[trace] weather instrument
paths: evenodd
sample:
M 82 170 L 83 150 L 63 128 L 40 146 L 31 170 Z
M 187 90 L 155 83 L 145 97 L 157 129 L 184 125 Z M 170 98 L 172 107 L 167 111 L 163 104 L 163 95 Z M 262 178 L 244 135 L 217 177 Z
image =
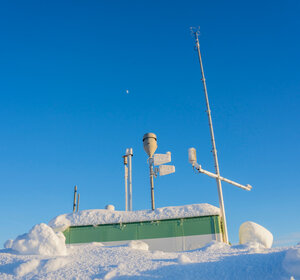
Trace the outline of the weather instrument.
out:
M 196 151 L 193 147 L 189 149 L 189 160 L 192 164 L 198 171 L 216 179 L 218 191 L 220 209 L 221 213 L 221 217 L 223 229 L 223 241 L 228 244 L 228 236 L 226 219 L 223 198 L 221 181 L 224 181 L 239 187 L 250 191 L 252 187 L 249 185 L 244 186 L 232 181 L 220 176 L 220 173 L 216 147 L 214 134 L 211 113 L 208 96 L 205 77 L 204 72 L 202 61 L 198 36 L 200 32 L 199 33 L 199 28 L 191 28 L 191 31 L 194 36 L 200 65 L 203 86 L 205 97 L 207 113 L 211 138 L 212 150 L 215 166 L 215 173 L 212 173 L 201 168 L 201 165 L 198 164 L 196 158 Z
M 171 152 L 167 152 L 166 154 L 154 154 L 157 148 L 157 138 L 155 134 L 153 133 L 146 133 L 143 138 L 143 141 L 144 149 L 148 156 L 149 156 L 148 161 L 150 173 L 150 182 L 151 202 L 151 206 L 153 211 L 155 209 L 154 192 L 154 177 L 168 175 L 175 172 L 175 166 L 171 165 L 164 165 L 162 164 L 171 162 Z M 157 166 L 159 167 L 154 167 Z

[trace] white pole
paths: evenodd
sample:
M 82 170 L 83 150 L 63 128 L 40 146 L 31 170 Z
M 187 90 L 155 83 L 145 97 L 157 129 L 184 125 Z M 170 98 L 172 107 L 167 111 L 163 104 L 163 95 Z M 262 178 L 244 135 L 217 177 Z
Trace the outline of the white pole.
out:
M 198 38 L 198 31 L 194 32 L 198 54 L 201 71 L 202 77 L 203 86 L 205 95 L 207 111 L 206 111 L 208 116 L 210 132 L 211 136 L 212 149 L 214 160 L 215 166 L 215 170 L 217 177 L 216 179 L 218 191 L 219 201 L 220 208 L 222 221 L 223 223 L 224 235 L 223 239 L 224 243 L 228 243 L 228 238 L 227 227 L 225 211 L 223 199 L 222 188 L 220 177 L 219 165 L 218 163 L 217 152 L 214 135 L 213 127 L 212 122 L 211 113 L 207 91 L 205 78 L 201 55 L 200 50 L 200 46 Z
M 127 165 L 124 165 L 125 176 L 124 180 L 125 178 L 125 211 L 128 211 L 128 190 L 127 192 L 128 188 L 127 186 L 128 176 L 128 169 Z
M 77 197 L 77 205 L 76 212 L 80 211 L 79 210 L 79 205 L 80 195 L 78 192 Z
M 128 175 L 129 183 L 129 211 L 132 211 L 132 158 L 133 154 L 132 152 L 132 148 L 129 149 L 128 162 L 128 171 L 129 177 Z
M 152 157 L 147 161 L 149 161 L 150 175 L 150 183 L 151 199 L 151 207 L 154 212 L 155 207 L 154 192 L 154 182 L 153 178 L 154 174 L 153 165 L 153 157 Z
M 238 183 L 223 177 L 211 172 L 207 171 L 201 168 L 203 167 L 197 163 L 195 163 L 194 166 L 199 172 L 209 176 L 216 179 L 219 178 L 220 180 L 228 183 L 243 189 L 249 191 L 252 189 L 252 186 L 248 184 L 246 185 L 242 185 Z
M 128 180 L 128 170 L 127 163 L 128 165 L 127 155 L 125 155 L 123 156 L 124 166 L 124 174 L 125 190 L 125 211 L 128 211 L 128 188 L 127 184 Z

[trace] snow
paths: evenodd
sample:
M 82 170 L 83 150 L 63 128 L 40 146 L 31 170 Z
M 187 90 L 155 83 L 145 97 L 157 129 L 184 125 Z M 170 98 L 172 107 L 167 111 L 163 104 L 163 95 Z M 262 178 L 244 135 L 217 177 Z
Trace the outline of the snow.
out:
M 52 228 L 42 222 L 41 224 L 35 225 L 28 233 L 18 236 L 14 241 L 8 240 L 4 245 L 5 248 L 10 248 L 21 254 L 31 254 L 51 256 L 62 255 L 66 255 L 67 249 L 66 251 L 65 238 L 61 232 L 55 233 Z M 25 268 L 22 269 L 22 271 L 26 271 L 28 265 L 24 264 Z
M 146 243 L 142 241 L 137 240 L 133 240 L 129 242 L 128 247 L 129 247 L 133 249 L 148 251 L 149 249 L 149 245 Z
M 132 241 L 127 244 L 118 246 L 106 246 L 98 242 L 76 245 L 65 245 L 65 240 L 61 232 L 57 233 L 50 227 L 45 224 L 39 224 L 35 226 L 26 234 L 21 235 L 14 240 L 8 240 L 5 244 L 6 249 L 0 250 L 0 280 L 23 279 L 54 279 L 58 280 L 73 279 L 112 279 L 116 280 L 133 279 L 181 279 L 211 279 L 253 279 L 257 280 L 272 279 L 291 280 L 300 279 L 300 242 L 297 246 L 282 248 L 269 248 L 269 239 L 264 228 L 252 222 L 247 222 L 242 231 L 242 238 L 246 236 L 247 243 L 232 246 L 220 242 L 214 241 L 199 249 L 181 252 L 173 252 L 151 251 L 146 243 L 138 240 Z M 188 208 L 199 214 L 200 208 L 203 213 L 214 208 L 192 205 L 179 208 L 170 207 L 163 208 L 154 213 L 152 217 L 166 217 L 171 214 L 185 215 Z M 116 211 L 100 210 L 105 212 L 110 220 L 124 218 L 123 216 Z M 144 217 L 145 211 L 135 211 L 139 214 L 131 213 L 124 217 L 128 219 Z M 63 219 L 72 222 L 67 215 L 62 215 Z M 114 217 L 107 215 L 108 211 L 117 215 Z M 77 215 L 82 216 L 82 212 Z
M 292 248 L 288 250 L 283 261 L 283 265 L 284 269 L 292 274 L 292 275 L 300 278 L 300 246 L 297 247 L 299 248 Z
M 195 204 L 182 206 L 178 206 L 158 208 L 153 211 L 151 210 L 127 211 L 114 211 L 110 209 L 102 209 L 86 210 L 80 211 L 76 213 L 65 214 L 58 216 L 49 222 L 49 226 L 50 226 L 56 231 L 62 231 L 70 226 L 89 225 L 110 224 L 142 221 L 146 221 L 168 219 L 191 217 L 199 216 L 218 215 L 220 214 L 219 208 L 206 203 L 204 204 Z
M 38 266 L 39 266 L 40 262 L 38 259 L 34 259 L 30 260 L 21 264 L 15 268 L 14 272 L 17 277 L 21 277 L 31 272 L 35 271 Z
M 252 246 L 248 244 L 230 246 L 219 242 L 212 242 L 203 248 L 190 251 L 169 253 L 158 251 L 141 250 L 127 246 L 104 246 L 100 243 L 96 243 L 68 246 L 66 256 L 22 255 L 10 249 L 0 250 L 0 279 L 6 280 L 17 279 L 65 279 L 112 279 L 116 280 L 127 279 L 197 279 L 231 279 L 253 279 L 257 280 L 272 279 L 299 279 L 300 255 L 300 245 L 288 248 L 266 248 L 262 246 Z
M 239 236 L 240 244 L 251 243 L 259 243 L 259 244 L 264 246 L 267 248 L 271 248 L 272 246 L 273 241 L 273 237 L 272 233 L 260 225 L 256 223 L 248 221 L 248 222 L 243 223 L 240 227 L 239 232 Z
M 105 209 L 111 211 L 115 211 L 115 206 L 110 204 L 108 205 L 106 205 Z
M 192 262 L 190 258 L 186 255 L 184 254 L 182 254 L 178 256 L 178 260 L 177 258 L 179 264 L 185 264 L 190 263 Z

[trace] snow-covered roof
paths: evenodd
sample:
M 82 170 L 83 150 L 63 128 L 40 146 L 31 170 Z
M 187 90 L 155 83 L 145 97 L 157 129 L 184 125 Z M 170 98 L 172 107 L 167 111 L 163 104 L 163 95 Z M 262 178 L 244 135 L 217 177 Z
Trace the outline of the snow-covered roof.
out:
M 220 214 L 220 210 L 216 207 L 205 203 L 203 204 L 196 204 L 180 206 L 175 206 L 159 208 L 155 209 L 154 211 L 150 210 L 126 211 L 115 211 L 103 209 L 99 209 L 85 210 L 74 213 L 64 214 L 56 217 L 49 222 L 49 226 L 50 226 L 57 231 L 62 231 L 70 226 L 91 225 L 123 223 L 143 221 L 161 220 L 191 217 L 218 215 Z

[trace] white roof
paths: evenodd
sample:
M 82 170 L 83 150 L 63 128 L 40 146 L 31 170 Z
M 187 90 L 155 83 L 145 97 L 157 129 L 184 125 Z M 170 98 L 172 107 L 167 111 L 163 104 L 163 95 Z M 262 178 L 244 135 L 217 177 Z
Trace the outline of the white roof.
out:
M 97 209 L 78 211 L 80 212 L 60 215 L 50 221 L 48 225 L 57 231 L 62 231 L 70 226 L 89 225 L 109 224 L 122 223 L 145 221 L 160 220 L 181 218 L 202 216 L 219 215 L 221 211 L 216 207 L 205 203 L 203 204 L 196 204 L 181 206 L 175 206 L 158 208 L 153 211 L 151 210 L 125 211 L 115 211 L 103 209 Z

